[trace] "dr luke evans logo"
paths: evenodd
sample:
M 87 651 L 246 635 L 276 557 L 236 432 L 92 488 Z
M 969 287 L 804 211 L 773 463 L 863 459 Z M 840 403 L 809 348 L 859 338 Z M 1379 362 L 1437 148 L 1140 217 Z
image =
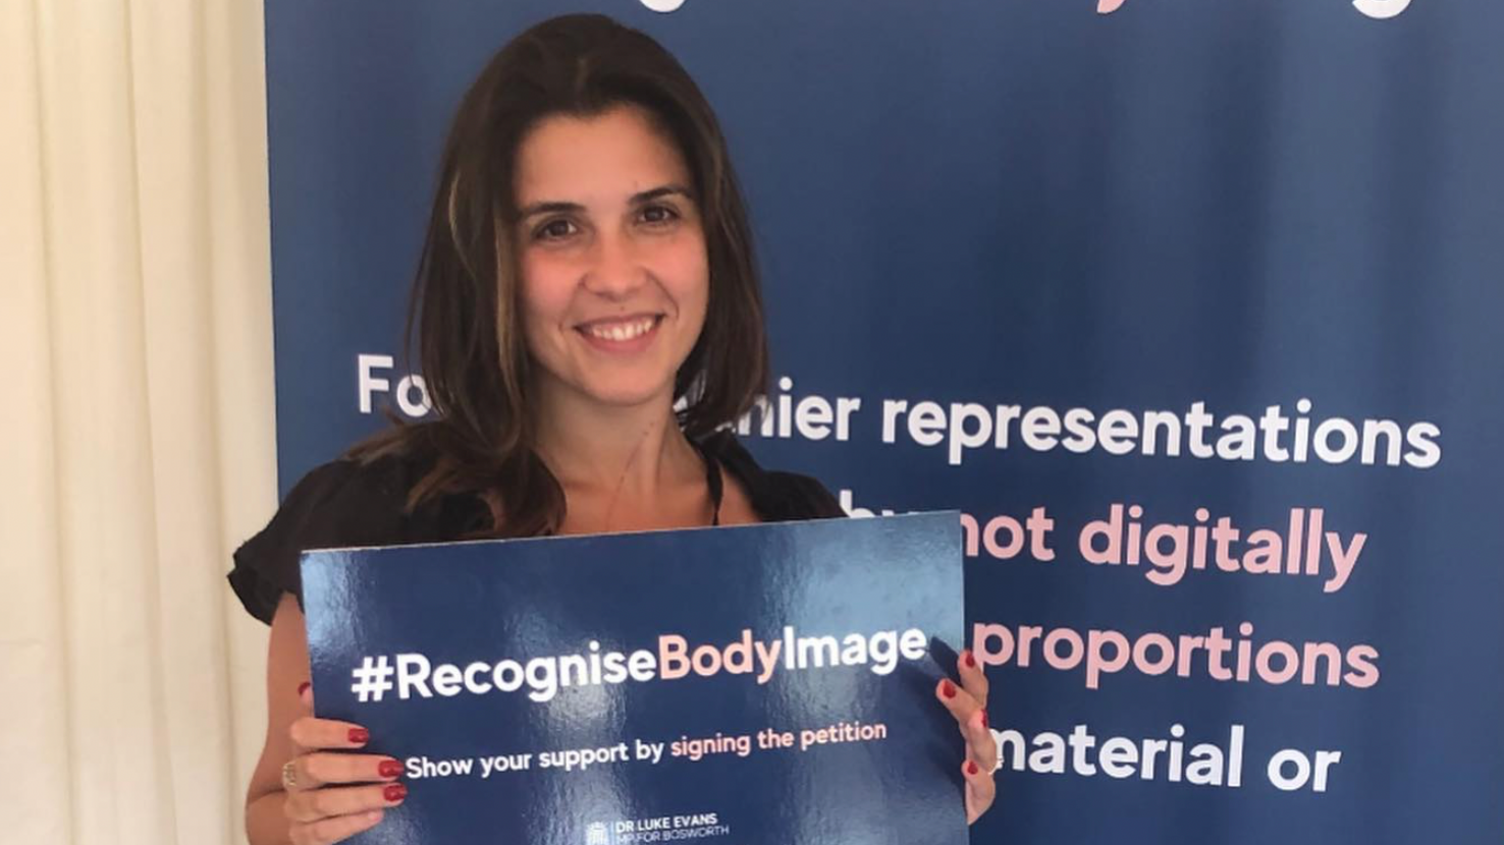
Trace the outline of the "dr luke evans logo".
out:
M 1361 14 L 1374 19 L 1388 19 L 1399 15 L 1409 7 L 1413 0 L 1352 0 L 1352 4 Z M 669 13 L 679 10 L 687 0 L 639 0 L 643 5 L 650 10 L 662 13 Z M 1097 12 L 1104 15 L 1113 13 L 1123 6 L 1127 0 L 1097 0 Z
M 584 845 L 627 845 L 631 843 L 644 843 L 699 839 L 729 835 L 731 831 L 730 825 L 720 823 L 717 813 L 712 812 L 614 821 L 610 823 L 596 822 L 587 825 Z

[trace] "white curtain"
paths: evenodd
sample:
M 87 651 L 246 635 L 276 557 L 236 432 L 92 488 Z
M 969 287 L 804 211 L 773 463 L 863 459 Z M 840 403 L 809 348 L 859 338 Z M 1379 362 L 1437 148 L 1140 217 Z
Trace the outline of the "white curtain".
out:
M 259 0 L 4 0 L 0 10 L 0 488 L 0 841 L 31 845 L 157 845 L 242 842 L 241 795 L 264 729 L 264 629 L 240 612 L 223 581 L 230 549 L 266 519 L 275 501 L 262 12 Z

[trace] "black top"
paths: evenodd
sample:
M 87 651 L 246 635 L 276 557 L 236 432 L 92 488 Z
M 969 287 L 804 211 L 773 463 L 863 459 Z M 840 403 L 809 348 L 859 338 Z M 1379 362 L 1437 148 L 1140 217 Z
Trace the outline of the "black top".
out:
M 409 490 L 429 464 L 418 457 L 392 455 L 364 464 L 344 458 L 314 468 L 295 485 L 267 526 L 236 549 L 229 582 L 245 607 L 255 617 L 269 624 L 282 593 L 292 593 L 302 602 L 298 557 L 307 549 L 400 545 L 454 541 L 490 528 L 491 513 L 480 497 L 468 494 L 437 497 L 409 513 L 405 507 Z M 728 431 L 719 432 L 695 444 L 705 459 L 715 515 L 711 524 L 718 524 L 721 495 L 720 473 L 715 468 L 722 467 L 740 482 L 758 516 L 767 523 L 844 516 L 835 496 L 809 476 L 763 470 Z

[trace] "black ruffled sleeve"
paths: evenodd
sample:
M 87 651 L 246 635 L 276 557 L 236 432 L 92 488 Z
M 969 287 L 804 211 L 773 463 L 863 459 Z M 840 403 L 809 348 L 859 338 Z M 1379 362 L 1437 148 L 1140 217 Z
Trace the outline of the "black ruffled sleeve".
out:
M 227 577 L 234 591 L 250 614 L 269 625 L 282 593 L 293 593 L 301 605 L 300 554 L 309 549 L 397 544 L 404 540 L 406 480 L 393 461 L 383 460 L 364 465 L 343 458 L 315 468 L 293 487 L 267 526 L 240 546 L 233 554 L 233 569 Z

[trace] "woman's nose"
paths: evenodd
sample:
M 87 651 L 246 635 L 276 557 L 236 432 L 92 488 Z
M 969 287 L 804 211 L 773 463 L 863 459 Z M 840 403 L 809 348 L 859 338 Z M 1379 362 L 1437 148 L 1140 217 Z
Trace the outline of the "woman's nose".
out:
M 596 244 L 594 260 L 585 275 L 584 282 L 586 289 L 603 296 L 618 298 L 629 295 L 646 282 L 648 275 L 639 250 L 629 237 L 612 234 L 599 238 Z

